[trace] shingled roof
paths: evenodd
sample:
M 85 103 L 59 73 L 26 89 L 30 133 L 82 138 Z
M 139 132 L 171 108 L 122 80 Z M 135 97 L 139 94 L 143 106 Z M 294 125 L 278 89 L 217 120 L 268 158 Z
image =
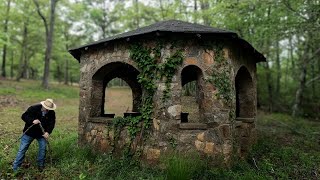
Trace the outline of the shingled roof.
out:
M 194 34 L 218 34 L 226 36 L 232 38 L 238 39 L 241 41 L 243 41 L 252 48 L 253 48 L 254 52 L 260 54 L 258 55 L 263 57 L 263 58 L 256 62 L 263 61 L 265 61 L 265 58 L 249 44 L 249 43 L 242 39 L 238 37 L 238 35 L 234 32 L 227 30 L 215 28 L 198 24 L 192 23 L 176 20 L 169 20 L 167 21 L 161 21 L 145 27 L 139 28 L 135 30 L 127 32 L 113 36 L 97 41 L 74 48 L 69 50 L 70 54 L 79 61 L 81 54 L 81 50 L 88 47 L 97 46 L 104 43 L 121 39 L 137 36 L 148 34 L 156 32 L 164 32 Z

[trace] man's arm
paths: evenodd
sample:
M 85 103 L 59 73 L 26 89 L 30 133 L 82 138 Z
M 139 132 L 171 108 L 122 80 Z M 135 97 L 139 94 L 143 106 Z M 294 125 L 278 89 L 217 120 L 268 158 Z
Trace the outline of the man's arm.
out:
M 55 113 L 53 110 L 49 115 L 48 124 L 44 130 L 45 132 L 43 135 L 44 138 L 47 139 L 49 138 L 49 134 L 51 134 L 54 128 L 55 124 Z
M 35 111 L 34 113 L 35 110 L 33 106 L 31 106 L 22 114 L 21 118 L 23 121 L 29 125 L 33 124 L 34 119 L 35 121 L 34 115 Z
M 55 118 L 55 113 L 56 112 L 52 111 L 49 117 L 49 122 L 47 128 L 44 130 L 47 132 L 50 134 L 51 134 L 55 126 L 55 122 L 56 116 Z

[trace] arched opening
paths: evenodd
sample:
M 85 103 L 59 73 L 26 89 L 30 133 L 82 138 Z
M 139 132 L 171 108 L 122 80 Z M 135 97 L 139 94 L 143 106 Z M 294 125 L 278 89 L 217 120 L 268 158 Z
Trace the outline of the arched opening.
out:
M 236 117 L 239 118 L 252 118 L 255 116 L 255 112 L 254 97 L 255 99 L 254 88 L 252 78 L 249 72 L 246 67 L 242 66 L 238 71 L 238 72 L 235 79 L 236 95 Z
M 141 85 L 137 82 L 137 77 L 139 73 L 133 66 L 125 63 L 118 62 L 114 62 L 106 65 L 100 68 L 94 75 L 92 79 L 91 113 L 91 117 L 103 116 L 104 117 L 113 117 L 116 115 L 122 116 L 121 115 L 127 112 L 138 112 L 141 102 L 142 90 Z M 118 87 L 114 85 L 120 85 L 121 82 L 123 86 L 124 84 L 127 87 Z
M 112 117 L 113 115 L 118 116 L 122 116 L 124 112 L 131 112 L 133 104 L 132 91 L 129 85 L 123 79 L 119 78 L 114 78 L 108 82 L 105 88 L 105 95 L 104 110 L 104 114 L 108 115 Z
M 203 83 L 203 76 L 202 72 L 200 68 L 194 65 L 189 65 L 182 70 L 181 75 L 182 90 L 181 101 L 182 112 L 181 113 L 181 121 L 182 123 L 189 122 L 196 123 L 200 121 L 201 115 L 201 108 L 200 106 L 203 99 L 201 96 L 203 89 L 202 87 Z

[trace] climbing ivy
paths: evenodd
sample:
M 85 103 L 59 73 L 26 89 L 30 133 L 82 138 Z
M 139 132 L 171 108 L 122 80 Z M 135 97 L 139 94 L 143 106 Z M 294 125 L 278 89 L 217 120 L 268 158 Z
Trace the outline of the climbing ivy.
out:
M 170 85 L 172 81 L 172 79 L 178 66 L 182 64 L 184 58 L 183 57 L 182 51 L 183 50 L 179 49 L 170 57 L 166 59 L 166 63 L 163 63 L 159 68 L 161 75 L 161 77 L 165 77 L 166 78 L 165 85 L 166 83 L 166 88 L 163 93 L 163 101 L 170 97 L 169 96 Z
M 208 80 L 209 80 L 209 82 L 213 83 L 215 87 L 217 87 L 218 91 L 217 95 L 227 103 L 230 104 L 232 101 L 234 94 L 233 96 L 232 87 L 232 83 L 230 79 L 230 76 L 231 70 L 227 60 L 224 57 L 223 45 L 224 44 L 219 41 L 215 41 L 211 42 L 206 42 L 204 45 L 205 49 L 214 49 L 214 59 L 215 61 L 212 67 L 212 72 L 213 72 L 211 76 Z
M 179 49 L 174 52 L 173 55 L 167 58 L 164 63 L 160 63 L 161 53 L 165 43 L 164 41 L 158 41 L 155 47 L 151 48 L 146 46 L 139 42 L 132 44 L 130 51 L 130 56 L 137 64 L 140 70 L 140 74 L 138 76 L 138 81 L 143 87 L 146 91 L 142 101 L 142 105 L 140 111 L 142 115 L 141 117 L 144 122 L 144 127 L 148 129 L 151 123 L 151 117 L 153 110 L 153 101 L 152 99 L 155 92 L 156 88 L 155 82 L 161 78 L 165 78 L 166 88 L 163 93 L 163 101 L 169 97 L 170 84 L 178 66 L 182 63 L 184 58 L 183 56 L 182 49 Z M 170 46 L 172 50 L 175 46 Z
M 130 147 L 138 132 L 150 129 L 151 125 L 151 118 L 153 111 L 154 106 L 153 103 L 153 97 L 156 91 L 157 87 L 155 83 L 163 78 L 165 78 L 166 89 L 164 91 L 162 100 L 165 101 L 169 96 L 170 90 L 170 86 L 173 77 L 176 71 L 178 66 L 182 64 L 184 58 L 182 49 L 173 48 L 176 43 L 172 43 L 171 49 L 177 50 L 171 56 L 165 59 L 165 62 L 159 64 L 161 56 L 161 51 L 164 47 L 165 41 L 158 41 L 154 47 L 149 47 L 140 42 L 136 42 L 130 46 L 130 58 L 136 62 L 140 72 L 137 78 L 139 83 L 143 86 L 144 93 L 140 109 L 141 116 L 133 117 L 128 117 L 124 118 L 120 117 L 113 118 L 114 134 L 114 142 L 118 140 L 123 127 L 127 127 L 130 137 L 130 142 L 127 146 L 125 150 L 126 153 L 130 152 Z M 143 121 L 143 125 L 138 125 Z

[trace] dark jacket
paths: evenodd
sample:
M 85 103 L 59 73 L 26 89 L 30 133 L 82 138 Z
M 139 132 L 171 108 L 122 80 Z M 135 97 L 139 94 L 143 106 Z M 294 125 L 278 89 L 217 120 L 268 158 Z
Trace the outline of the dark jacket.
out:
M 22 114 L 21 119 L 25 122 L 25 126 L 23 130 L 24 133 L 31 125 L 32 125 L 34 120 L 36 119 L 40 120 L 41 124 L 44 129 L 44 131 L 49 133 L 50 135 L 53 130 L 55 125 L 55 121 L 56 117 L 55 118 L 55 113 L 53 110 L 49 110 L 45 116 L 42 116 L 42 112 L 41 110 L 42 106 L 41 104 L 38 104 L 31 106 L 27 109 L 25 113 Z M 26 135 L 36 138 L 42 137 L 43 133 L 41 129 L 39 124 L 37 124 L 32 127 L 26 132 Z

